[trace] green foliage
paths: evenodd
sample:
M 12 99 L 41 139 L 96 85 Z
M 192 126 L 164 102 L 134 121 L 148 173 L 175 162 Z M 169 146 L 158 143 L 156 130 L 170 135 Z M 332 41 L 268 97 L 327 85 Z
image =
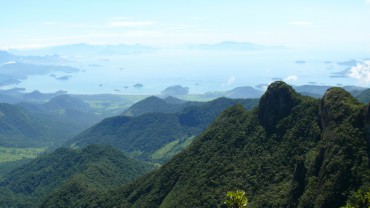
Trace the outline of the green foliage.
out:
M 5 147 L 30 148 L 31 147 L 42 147 L 49 146 L 53 143 L 60 141 L 64 141 L 72 136 L 69 130 L 73 129 L 70 125 L 51 118 L 45 115 L 32 113 L 22 108 L 13 105 L 5 104 L 0 104 L 0 146 Z
M 22 148 L 4 147 L 0 147 L 0 178 L 7 173 L 11 172 L 10 171 L 27 163 L 41 154 L 46 151 L 46 148 Z
M 0 147 L 0 163 L 15 161 L 30 158 L 35 158 L 41 153 L 45 151 L 45 148 L 14 148 Z
M 370 102 L 370 89 L 367 89 L 361 92 L 357 95 L 356 94 L 356 99 L 366 104 Z
M 346 205 L 341 208 L 369 208 L 370 206 L 370 190 L 368 189 L 366 190 L 360 189 L 357 191 L 351 196 L 350 197 Z
M 102 144 L 111 145 L 120 149 L 132 156 L 136 158 L 156 163 L 163 163 L 184 149 L 191 142 L 193 137 L 201 133 L 222 111 L 231 106 L 240 103 L 247 108 L 251 108 L 256 105 L 257 99 L 236 100 L 224 98 L 220 98 L 206 103 L 189 102 L 180 104 L 169 104 L 160 98 L 150 97 L 133 106 L 129 111 L 134 112 L 137 117 L 119 116 L 108 118 L 88 129 L 69 141 L 67 144 L 74 147 L 83 147 L 90 144 Z M 162 112 L 168 105 L 172 105 L 184 110 L 177 113 L 166 113 Z M 147 113 L 142 109 L 160 112 Z
M 338 89 L 329 90 L 322 101 L 298 95 L 291 88 L 287 87 L 283 97 L 290 96 L 293 101 L 286 113 L 276 117 L 274 128 L 267 133 L 258 116 L 258 112 L 261 108 L 251 111 L 246 111 L 242 106 L 237 105 L 226 110 L 184 151 L 175 156 L 158 170 L 138 179 L 129 185 L 113 190 L 98 201 L 103 207 L 175 207 L 180 204 L 184 207 L 214 207 L 223 206 L 224 193 L 233 189 L 245 190 L 248 194 L 248 207 L 339 207 L 344 205 L 351 191 L 355 191 L 362 185 L 366 183 L 369 172 L 369 152 L 365 130 L 365 116 L 366 108 L 343 91 Z M 283 98 L 276 111 L 287 108 Z M 270 96 L 279 100 L 280 90 Z M 270 101 L 267 107 L 275 104 Z
M 152 166 L 126 157 L 120 151 L 107 147 L 92 145 L 80 150 L 76 150 L 64 148 L 59 149 L 52 153 L 43 155 L 22 167 L 15 170 L 5 176 L 0 182 L 0 186 L 6 195 L 0 197 L 0 207 L 4 207 L 6 202 L 9 207 L 15 207 L 19 204 L 23 207 L 36 207 L 41 205 L 41 201 L 47 207 L 59 205 L 59 207 L 78 200 L 87 200 L 81 203 L 88 203 L 95 195 L 102 194 L 110 189 L 110 188 L 120 184 L 125 184 L 153 168 Z M 14 196 L 12 200 L 6 199 L 7 194 Z
M 121 114 L 124 110 L 128 109 L 134 103 L 147 97 L 146 95 L 124 95 L 104 94 L 95 94 L 91 95 L 74 95 L 74 97 L 78 98 L 89 104 L 90 109 L 92 113 L 96 115 L 101 121 L 101 119 Z M 95 121 L 96 124 L 99 121 Z
M 245 191 L 239 190 L 235 191 L 228 191 L 226 195 L 226 201 L 224 202 L 228 207 L 229 208 L 246 208 L 248 203 L 248 200 L 246 196 Z
M 364 113 L 366 108 L 356 100 L 347 92 L 339 88 L 333 88 L 328 90 L 321 102 L 321 121 L 324 128 L 321 139 L 316 148 L 316 157 L 307 164 L 308 171 L 307 175 L 308 181 L 304 192 L 299 201 L 299 206 L 304 207 L 320 206 L 325 207 L 338 207 L 343 205 L 351 192 L 356 190 L 367 181 L 366 177 L 369 175 L 368 161 L 369 163 L 369 151 L 367 143 L 366 133 L 365 117 Z
M 128 151 L 139 153 L 138 157 L 144 157 L 166 155 L 179 146 L 184 135 L 190 136 L 206 128 L 190 145 L 158 169 L 130 183 L 121 176 L 115 161 L 107 158 L 121 158 L 117 155 L 94 148 L 87 148 L 83 150 L 64 149 L 57 151 L 55 157 L 50 157 L 48 162 L 32 163 L 4 178 L 0 183 L 0 193 L 7 197 L 0 200 L 5 205 L 33 207 L 37 203 L 32 200 L 43 198 L 42 207 L 148 207 L 224 207 L 225 193 L 230 190 L 244 190 L 248 195 L 248 207 L 326 207 L 357 206 L 367 206 L 368 189 L 358 190 L 369 185 L 369 129 L 367 108 L 353 98 L 350 94 L 339 88 L 331 88 L 321 100 L 301 96 L 283 82 L 279 82 L 272 85 L 260 101 L 259 107 L 251 111 L 247 111 L 244 104 L 236 104 L 226 99 L 222 98 L 212 102 L 185 108 L 181 113 L 173 114 L 158 113 L 146 114 L 133 118 L 121 116 L 108 119 L 88 130 L 85 134 L 74 141 L 77 145 L 86 145 L 90 142 L 106 142 L 114 144 Z M 218 117 L 217 113 L 230 104 L 234 106 L 227 109 Z M 212 122 L 214 116 L 215 120 L 207 129 L 207 122 Z M 126 184 L 117 187 L 112 184 Z
M 4 176 L 9 173 L 13 170 L 22 166 L 32 161 L 32 159 L 21 159 L 19 160 L 7 162 L 4 162 L 0 163 L 0 179 Z
M 126 116 L 139 116 L 148 113 L 156 113 L 154 112 L 161 113 L 173 113 L 180 112 L 189 104 L 187 103 L 169 103 L 162 99 L 154 96 L 150 96 L 152 97 L 145 98 L 145 99 L 138 102 L 133 105 L 121 115 Z

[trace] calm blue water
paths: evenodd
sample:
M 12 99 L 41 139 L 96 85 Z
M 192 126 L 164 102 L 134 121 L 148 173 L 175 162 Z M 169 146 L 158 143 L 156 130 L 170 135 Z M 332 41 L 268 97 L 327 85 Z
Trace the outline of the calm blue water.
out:
M 268 84 L 275 80 L 290 77 L 286 82 L 293 85 L 299 85 L 316 83 L 322 85 L 359 85 L 367 87 L 368 83 L 361 83 L 353 78 L 331 77 L 333 73 L 342 71 L 351 67 L 344 65 L 340 65 L 336 63 L 354 59 L 360 61 L 370 57 L 370 52 L 307 51 L 291 50 L 269 51 L 233 52 L 177 50 L 162 50 L 154 53 L 103 57 L 87 57 L 75 59 L 67 64 L 82 69 L 77 73 L 71 74 L 71 79 L 64 81 L 56 80 L 48 75 L 31 76 L 16 87 L 25 87 L 27 91 L 38 90 L 45 92 L 54 92 L 58 90 L 65 90 L 71 93 L 82 93 L 87 94 L 106 93 L 129 94 L 158 94 L 162 90 L 171 85 L 180 85 L 189 87 L 190 93 L 203 93 L 209 91 L 224 91 L 240 86 L 255 86 L 263 84 Z M 143 84 L 143 88 L 136 88 L 132 86 L 138 83 Z M 62 76 L 67 74 L 57 73 L 56 76 Z

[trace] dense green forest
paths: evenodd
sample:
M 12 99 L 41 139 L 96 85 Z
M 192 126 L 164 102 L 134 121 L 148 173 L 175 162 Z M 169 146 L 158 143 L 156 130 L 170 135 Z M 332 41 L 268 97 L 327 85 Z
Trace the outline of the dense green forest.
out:
M 81 150 L 76 150 L 65 148 L 58 149 L 52 153 L 46 154 L 41 156 L 35 160 L 13 171 L 0 180 L 0 207 L 39 207 L 42 203 L 48 204 L 51 199 L 54 205 L 46 207 L 81 207 L 89 205 L 94 196 L 103 194 L 111 188 L 120 184 L 125 184 L 129 182 L 153 168 L 153 166 L 127 157 L 121 152 L 110 147 L 91 145 Z
M 155 96 L 151 96 L 149 97 L 144 99 L 136 103 L 124 112 L 121 114 L 124 116 L 139 116 L 148 113 L 155 113 L 159 112 L 164 113 L 174 113 L 182 111 L 185 107 L 190 105 L 194 105 L 198 102 L 192 102 L 181 100 L 177 98 L 172 97 L 168 97 L 164 99 Z
M 366 131 L 369 119 L 367 107 L 356 100 L 347 92 L 339 88 L 330 88 L 321 100 L 301 96 L 283 82 L 274 82 L 260 100 L 259 107 L 252 111 L 246 111 L 242 106 L 237 105 L 227 110 L 184 151 L 180 153 L 159 169 L 127 185 L 100 196 L 95 202 L 101 207 L 211 207 L 224 206 L 225 193 L 230 190 L 245 190 L 248 197 L 248 207 L 343 207 L 358 189 L 368 190 L 369 184 L 369 139 Z
M 76 147 L 82 147 L 91 144 L 104 144 L 111 145 L 120 149 L 136 158 L 154 162 L 163 163 L 182 150 L 189 144 L 191 139 L 202 132 L 222 111 L 238 103 L 242 104 L 246 109 L 251 109 L 258 104 L 258 99 L 235 99 L 221 98 L 211 101 L 202 103 L 198 102 L 190 102 L 174 104 L 170 104 L 160 98 L 150 97 L 131 107 L 127 112 L 135 113 L 136 117 L 128 116 L 118 116 L 105 119 L 77 136 L 67 143 L 68 146 Z M 154 112 L 147 113 L 147 109 L 150 109 Z M 171 113 L 175 109 L 179 110 L 179 112 Z M 172 109 L 165 106 L 174 106 Z M 169 112 L 164 110 L 169 108 Z
M 66 94 L 55 97 L 44 103 L 35 103 L 23 102 L 15 104 L 10 104 L 0 103 L 0 146 L 3 147 L 28 148 L 35 147 L 55 147 L 59 146 L 79 133 L 84 130 L 103 119 L 105 115 L 98 115 L 95 110 L 91 108 L 87 103 L 75 97 Z
M 36 103 L 22 102 L 15 105 L 19 106 L 35 115 L 47 117 L 53 120 L 61 122 L 68 124 L 69 129 L 68 130 L 69 134 L 67 139 L 69 139 L 100 121 L 108 115 L 104 114 L 99 114 L 95 108 L 90 107 L 90 105 L 77 97 L 66 94 L 64 94 L 52 98 L 44 103 Z M 59 146 L 62 144 L 58 144 Z
M 8 104 L 0 104 L 0 146 L 5 147 L 42 147 L 49 146 L 54 143 L 60 141 L 65 141 L 76 133 L 75 128 L 69 124 L 60 120 L 56 120 L 44 114 L 36 114 L 24 109 L 24 108 Z
M 370 101 L 370 89 L 368 89 L 355 93 L 354 94 L 357 100 L 358 99 L 360 101 L 364 103 L 369 103 Z
M 221 98 L 214 101 L 187 107 L 176 113 L 144 113 L 136 117 L 120 116 L 107 119 L 85 132 L 92 143 L 106 141 L 126 151 L 138 151 L 134 145 L 143 147 L 142 152 L 157 152 L 152 146 L 162 149 L 160 145 L 177 145 L 176 140 L 155 139 L 163 131 L 179 133 L 184 126 L 190 129 L 205 128 L 189 145 L 158 169 L 138 177 L 154 167 L 125 157 L 120 151 L 95 145 L 79 150 L 64 148 L 43 156 L 5 176 L 0 182 L 0 205 L 7 207 L 30 207 L 34 206 L 49 207 L 226 207 L 230 200 L 230 193 L 240 193 L 236 190 L 244 190 L 248 200 L 242 202 L 249 207 L 345 207 L 366 207 L 370 188 L 370 116 L 369 107 L 359 102 L 349 93 L 341 88 L 330 88 L 320 100 L 296 93 L 294 89 L 283 82 L 275 82 L 269 86 L 266 92 L 259 101 L 250 100 L 246 103 Z M 128 135 L 129 128 L 136 129 L 136 134 L 132 133 L 131 140 L 116 139 L 115 135 Z M 253 110 L 247 110 L 254 102 L 260 102 Z M 73 145 L 84 146 L 89 143 L 78 143 L 75 139 Z M 149 140 L 144 139 L 152 134 L 156 135 Z M 140 137 L 140 132 L 146 136 Z

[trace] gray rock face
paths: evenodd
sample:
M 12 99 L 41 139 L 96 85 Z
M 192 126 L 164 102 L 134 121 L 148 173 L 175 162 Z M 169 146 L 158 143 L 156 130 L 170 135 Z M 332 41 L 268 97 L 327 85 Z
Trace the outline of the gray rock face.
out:
M 276 129 L 276 125 L 279 120 L 290 114 L 291 110 L 296 104 L 294 97 L 296 93 L 293 88 L 292 88 L 282 81 L 278 81 L 271 84 L 268 88 L 266 92 L 261 98 L 259 104 L 259 108 L 258 117 L 260 124 L 266 129 L 267 133 L 271 133 Z

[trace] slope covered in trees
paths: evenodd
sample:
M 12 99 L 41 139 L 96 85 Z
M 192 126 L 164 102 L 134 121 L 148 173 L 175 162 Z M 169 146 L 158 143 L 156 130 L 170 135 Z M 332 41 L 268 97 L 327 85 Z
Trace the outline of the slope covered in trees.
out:
M 85 130 L 100 121 L 104 118 L 104 114 L 102 115 L 97 114 L 87 103 L 77 97 L 65 94 L 54 97 L 46 102 L 41 104 L 33 103 L 25 103 L 27 102 L 18 103 L 17 105 L 29 111 L 36 115 L 46 116 L 52 120 L 58 121 L 67 124 L 71 133 L 71 135 L 68 140 L 82 131 Z
M 88 205 L 91 198 L 97 195 L 101 195 L 111 188 L 119 184 L 125 184 L 153 168 L 152 166 L 129 158 L 123 155 L 120 151 L 104 146 L 91 145 L 81 150 L 76 150 L 64 148 L 57 149 L 55 152 L 41 156 L 30 163 L 22 167 L 15 170 L 0 180 L 0 207 L 38 207 L 43 203 L 48 205 L 48 200 L 54 200 L 53 206 L 46 207 L 82 207 Z
M 144 99 L 136 103 L 124 112 L 123 111 L 122 116 L 139 116 L 148 113 L 176 113 L 182 111 L 186 106 L 191 105 L 195 105 L 195 102 L 188 102 L 172 97 L 168 97 L 164 99 L 158 98 L 160 97 L 151 96 L 149 97 Z
M 250 109 L 255 106 L 258 100 L 254 99 L 242 99 L 236 100 L 223 98 L 204 103 L 196 103 L 185 108 L 180 113 L 166 113 L 160 112 L 143 114 L 136 117 L 118 116 L 105 119 L 82 133 L 71 140 L 67 144 L 72 146 L 82 147 L 91 144 L 104 144 L 111 145 L 124 151 L 137 158 L 161 163 L 167 160 L 190 144 L 190 140 L 200 133 L 225 109 L 238 103 L 242 104 L 245 108 Z M 161 99 L 152 97 L 150 100 L 158 100 L 160 103 L 152 104 L 157 106 L 163 103 Z
M 357 99 L 362 102 L 365 103 L 369 103 L 370 101 L 370 89 L 365 89 L 367 90 L 361 91 L 358 93 L 357 92 L 356 99 Z
M 321 100 L 305 97 L 298 94 L 289 86 L 282 82 L 274 82 L 260 100 L 259 107 L 250 112 L 238 105 L 228 109 L 184 151 L 177 155 L 158 170 L 147 175 L 126 186 L 116 189 L 108 194 L 100 197 L 96 202 L 101 207 L 214 207 L 223 206 L 224 197 L 226 192 L 232 190 L 245 190 L 248 197 L 249 207 L 337 207 L 345 205 L 352 193 L 369 185 L 369 141 L 367 133 L 369 122 L 368 108 L 357 101 L 347 92 L 339 88 L 330 88 Z
M 8 104 L 0 104 L 0 146 L 7 147 L 41 147 L 50 146 L 52 143 L 57 142 L 64 141 L 73 135 L 70 130 L 75 129 L 68 124 L 51 118 L 47 116 L 40 114 L 32 113 L 20 107 Z

